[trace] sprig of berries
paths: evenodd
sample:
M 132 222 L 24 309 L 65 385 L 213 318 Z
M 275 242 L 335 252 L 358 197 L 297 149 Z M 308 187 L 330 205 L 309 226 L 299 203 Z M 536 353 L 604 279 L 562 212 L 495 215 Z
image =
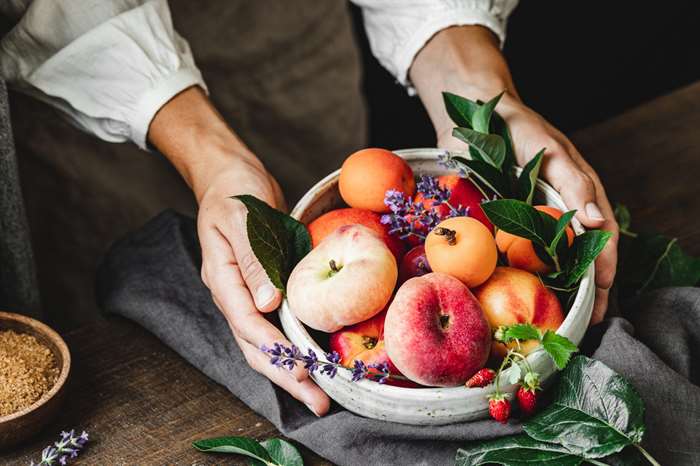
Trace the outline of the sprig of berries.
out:
M 76 458 L 87 442 L 89 438 L 88 433 L 84 431 L 80 434 L 76 434 L 75 429 L 68 432 L 63 431 L 60 435 L 60 440 L 42 450 L 42 456 L 39 463 L 30 462 L 30 466 L 51 466 L 57 464 L 64 466 L 71 460 Z
M 422 175 L 417 183 L 417 191 L 422 195 L 423 199 L 432 200 L 431 208 L 426 208 L 422 200 L 417 201 L 401 192 L 396 190 L 388 190 L 385 195 L 384 203 L 389 207 L 391 213 L 382 215 L 381 222 L 389 227 L 389 233 L 402 239 L 415 238 L 422 242 L 429 231 L 446 218 L 469 215 L 469 207 L 464 207 L 460 205 L 454 206 L 450 204 L 451 190 L 440 186 L 436 177 Z M 449 209 L 446 215 L 442 215 L 436 207 L 446 205 Z
M 366 364 L 360 360 L 355 360 L 352 368 L 340 364 L 340 355 L 335 351 L 324 353 L 325 359 L 320 359 L 310 347 L 305 355 L 295 344 L 290 347 L 275 342 L 272 347 L 263 345 L 260 349 L 270 357 L 270 363 L 278 367 L 283 367 L 291 371 L 298 365 L 302 365 L 312 374 L 318 371 L 332 379 L 336 376 L 339 369 L 351 371 L 351 377 L 354 382 L 365 379 L 381 383 L 385 383 L 389 377 L 401 378 L 391 374 L 388 363 Z

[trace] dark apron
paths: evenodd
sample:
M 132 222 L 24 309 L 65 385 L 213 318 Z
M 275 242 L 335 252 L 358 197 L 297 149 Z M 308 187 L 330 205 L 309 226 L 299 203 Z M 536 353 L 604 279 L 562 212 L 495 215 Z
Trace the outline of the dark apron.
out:
M 347 3 L 338 1 L 312 2 L 305 0 L 261 2 L 223 0 L 204 2 L 169 1 L 176 29 L 190 44 L 210 92 L 210 96 L 226 120 L 262 160 L 281 185 L 291 206 L 315 181 L 338 167 L 345 156 L 366 144 L 366 114 L 360 88 L 360 59 L 354 45 Z M 94 293 L 94 274 L 100 258 L 113 241 L 168 207 L 195 216 L 197 207 L 191 193 L 175 171 L 161 155 L 143 152 L 132 144 L 107 144 L 74 128 L 49 107 L 26 96 L 13 93 L 10 101 L 20 174 L 37 266 L 44 309 L 59 328 L 68 328 L 97 315 Z

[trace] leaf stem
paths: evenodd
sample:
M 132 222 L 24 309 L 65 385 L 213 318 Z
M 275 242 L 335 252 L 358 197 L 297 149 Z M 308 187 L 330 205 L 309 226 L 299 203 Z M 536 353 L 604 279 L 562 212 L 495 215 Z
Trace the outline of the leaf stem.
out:
M 640 444 L 633 444 L 644 456 L 652 465 L 656 466 L 660 466 L 660 464 L 657 460 L 652 457 L 650 453 L 643 448 Z
M 598 466 L 610 466 L 608 465 L 610 464 L 606 463 L 592 459 L 586 459 L 585 461 L 591 464 Z

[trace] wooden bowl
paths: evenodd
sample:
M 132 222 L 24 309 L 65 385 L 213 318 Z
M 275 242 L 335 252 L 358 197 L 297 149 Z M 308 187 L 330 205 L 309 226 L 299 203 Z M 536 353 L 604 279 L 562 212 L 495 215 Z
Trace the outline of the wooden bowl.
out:
M 487 395 L 494 391 L 493 384 L 483 388 L 452 387 L 448 388 L 406 388 L 380 384 L 367 380 L 352 382 L 348 371 L 339 371 L 334 379 L 321 375 L 313 375 L 314 380 L 328 395 L 345 408 L 362 416 L 412 425 L 440 425 L 486 418 L 488 414 Z M 292 210 L 291 215 L 306 224 L 326 212 L 344 206 L 338 190 L 339 170 L 332 173 L 311 188 Z M 573 303 L 564 321 L 557 332 L 578 344 L 586 331 L 591 315 L 595 296 L 594 269 L 592 265 L 583 277 Z M 288 301 L 284 300 L 280 309 L 280 319 L 285 333 L 289 340 L 305 352 L 311 347 L 318 355 L 325 352 L 291 310 Z M 395 151 L 410 164 L 415 174 L 441 175 L 451 173 L 438 163 L 438 156 L 446 152 L 440 149 L 408 149 Z M 531 366 L 538 372 L 544 384 L 555 373 L 555 368 L 549 356 L 540 351 L 530 354 L 527 358 Z M 537 184 L 536 202 L 554 206 L 563 211 L 568 210 L 559 194 L 550 186 L 540 180 Z M 501 391 L 513 394 L 517 389 L 516 385 L 501 384 Z M 581 234 L 584 230 L 575 218 L 572 222 L 576 234 Z M 508 371 L 502 379 L 508 381 Z M 454 154 L 469 157 L 466 153 Z
M 19 333 L 25 333 L 33 336 L 41 343 L 50 349 L 60 370 L 59 375 L 53 387 L 38 400 L 31 405 L 21 410 L 6 416 L 0 417 L 0 450 L 8 448 L 36 434 L 50 422 L 56 415 L 63 401 L 66 383 L 70 372 L 71 358 L 68 348 L 63 339 L 52 329 L 46 325 L 32 318 L 12 313 L 0 312 L 0 330 L 13 330 Z

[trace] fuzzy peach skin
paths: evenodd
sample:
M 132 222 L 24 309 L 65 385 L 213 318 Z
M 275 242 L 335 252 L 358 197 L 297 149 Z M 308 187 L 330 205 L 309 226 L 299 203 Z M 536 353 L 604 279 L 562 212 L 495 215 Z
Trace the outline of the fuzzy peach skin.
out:
M 510 267 L 497 267 L 491 277 L 482 285 L 473 290 L 475 296 L 479 302 L 493 330 L 502 325 L 512 325 L 518 323 L 531 323 L 542 331 L 549 329 L 556 331 L 564 320 L 564 316 L 560 302 L 554 293 L 543 285 L 537 276 L 526 271 Z M 502 343 L 493 342 L 492 354 L 496 357 L 504 357 L 507 349 Z M 527 341 L 522 346 L 522 352 L 526 355 L 538 346 L 537 341 Z
M 423 385 L 447 387 L 461 385 L 487 362 L 491 345 L 491 330 L 479 303 L 466 286 L 456 278 L 442 273 L 430 273 L 409 280 L 400 287 L 387 312 L 384 331 L 387 354 L 397 368 L 408 378 Z
M 385 242 L 394 255 L 398 263 L 401 259 L 405 251 L 405 244 L 399 237 L 389 234 L 389 226 L 382 224 L 380 215 L 367 209 L 355 208 L 343 208 L 330 211 L 322 215 L 310 223 L 307 228 L 311 237 L 313 247 L 318 246 L 323 239 L 341 226 L 355 224 L 360 224 L 365 226 L 376 232 Z
M 344 366 L 352 368 L 355 360 L 362 360 L 366 365 L 387 363 L 391 375 L 403 376 L 389 358 L 385 350 L 384 333 L 384 326 L 386 311 L 383 311 L 373 317 L 363 322 L 342 329 L 330 335 L 329 344 L 331 351 L 335 351 L 341 356 L 340 363 Z M 385 384 L 412 388 L 417 387 L 416 383 L 390 377 Z
M 347 225 L 339 228 L 326 238 L 299 262 L 290 275 L 287 285 L 287 296 L 291 310 L 302 322 L 314 329 L 330 333 L 338 330 L 343 327 L 363 321 L 379 313 L 388 303 L 392 295 L 397 279 L 398 271 L 394 256 L 381 238 L 367 227 L 360 225 Z
M 501 230 L 496 233 L 496 242 L 499 252 L 506 255 L 510 266 L 528 271 L 534 273 L 547 273 L 552 271 L 552 267 L 544 263 L 537 255 L 531 241 L 525 238 L 519 237 Z M 562 211 L 554 207 L 542 205 L 534 208 L 546 213 L 558 220 L 563 215 Z M 574 233 L 572 227 L 567 227 L 566 232 L 568 244 L 571 245 L 574 238 Z
M 355 152 L 346 159 L 342 165 L 339 180 L 339 190 L 342 198 L 350 207 L 365 208 L 380 213 L 385 213 L 390 211 L 389 207 L 384 204 L 386 190 L 396 190 L 402 192 L 408 197 L 414 195 L 416 186 L 412 168 L 400 157 L 387 149 L 369 148 Z

